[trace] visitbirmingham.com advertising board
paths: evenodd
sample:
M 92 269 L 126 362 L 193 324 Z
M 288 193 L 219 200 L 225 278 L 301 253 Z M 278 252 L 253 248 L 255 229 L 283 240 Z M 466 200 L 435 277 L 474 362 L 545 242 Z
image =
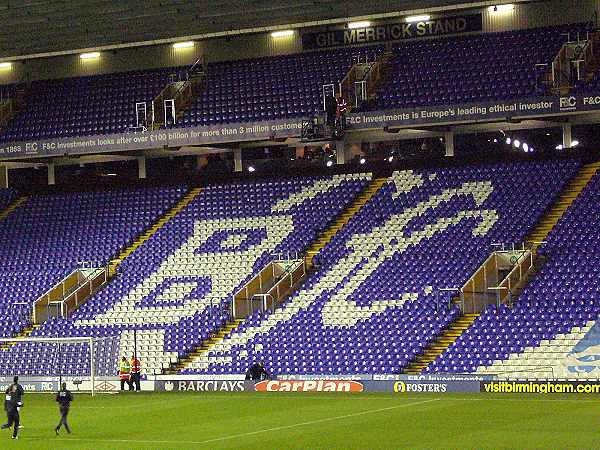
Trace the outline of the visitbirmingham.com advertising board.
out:
M 300 136 L 303 118 L 293 118 L 284 120 L 247 123 L 238 123 L 149 131 L 145 133 L 128 133 L 70 138 L 34 140 L 9 143 L 0 143 L 0 160 L 91 154 L 160 148 L 177 148 L 189 145 L 208 145 L 237 142 L 278 139 Z M 458 105 L 420 107 L 349 114 L 347 121 L 349 130 L 380 129 L 386 127 L 395 127 L 448 125 L 473 122 L 487 122 L 542 117 L 568 113 L 582 113 L 596 110 L 600 111 L 600 96 L 570 96 L 566 97 L 543 97 L 524 100 L 519 100 L 466 103 Z

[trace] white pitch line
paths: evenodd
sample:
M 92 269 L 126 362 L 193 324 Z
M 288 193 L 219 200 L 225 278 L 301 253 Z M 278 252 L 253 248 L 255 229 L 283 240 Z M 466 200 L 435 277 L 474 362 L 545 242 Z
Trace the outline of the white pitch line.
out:
M 343 415 L 286 425 L 243 433 L 209 439 L 202 441 L 182 441 L 160 440 L 107 439 L 79 438 L 69 438 L 65 439 L 59 438 L 55 439 L 27 437 L 23 438 L 28 440 L 61 441 L 77 441 L 103 443 L 118 443 L 141 444 L 164 444 L 187 445 L 185 444 L 199 445 L 235 439 L 289 429 L 339 420 L 377 413 L 439 401 L 441 398 L 435 398 L 422 401 L 369 410 Z
M 234 395 L 225 393 L 222 395 L 211 395 L 215 392 L 199 392 L 195 395 L 191 394 L 184 398 L 169 399 L 170 402 L 180 400 L 192 401 L 220 402 L 223 398 L 241 400 L 257 401 L 257 399 L 273 399 L 272 393 L 261 393 L 251 392 L 250 395 Z M 362 401 L 373 400 L 392 400 L 400 398 L 396 395 L 391 393 L 386 396 L 361 396 L 360 394 L 348 396 L 335 396 L 335 392 L 329 395 L 315 395 L 311 394 L 300 397 L 302 401 L 307 400 L 318 400 L 339 401 L 358 400 Z M 78 406 L 77 409 L 106 409 L 139 408 L 139 405 L 124 406 L 116 405 L 104 405 L 100 406 Z M 164 400 L 144 403 L 144 406 L 157 404 L 164 405 Z M 419 398 L 413 397 L 404 397 L 408 400 L 416 400 Z M 297 395 L 296 393 L 286 393 L 289 397 Z M 202 394 L 212 394 L 207 397 Z

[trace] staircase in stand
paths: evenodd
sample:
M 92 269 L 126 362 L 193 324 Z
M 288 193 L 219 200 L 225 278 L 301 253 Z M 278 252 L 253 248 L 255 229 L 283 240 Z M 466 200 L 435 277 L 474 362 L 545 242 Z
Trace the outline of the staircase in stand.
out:
M 562 217 L 567 210 L 588 184 L 600 167 L 600 162 L 595 162 L 583 166 L 577 175 L 564 187 L 557 200 L 552 206 L 545 216 L 540 220 L 534 229 L 530 232 L 526 238 L 526 242 L 543 242 L 547 237 L 550 232 Z
M 2 211 L 0 213 L 0 221 L 4 220 L 7 217 L 14 211 L 26 202 L 29 198 L 28 196 L 21 196 L 15 200 Z
M 34 331 L 38 329 L 41 325 L 31 325 L 21 330 L 18 334 L 14 336 L 14 339 L 20 339 L 29 337 L 33 332 Z M 6 351 L 13 347 L 18 342 L 3 342 L 0 346 L 0 351 Z
M 415 360 L 409 364 L 403 372 L 407 374 L 419 374 L 432 362 L 460 337 L 465 330 L 470 327 L 473 322 L 479 317 L 479 314 L 465 314 L 459 316 L 442 331 L 429 346 L 425 348 L 422 354 L 417 356 Z
M 576 40 L 565 42 L 550 64 L 538 64 L 538 66 L 545 66 L 546 69 L 541 78 L 541 83 L 547 87 L 550 94 L 559 95 L 563 96 L 568 95 L 576 84 L 582 81 L 589 82 L 594 78 L 600 66 L 600 31 L 588 32 L 581 40 L 579 34 Z
M 16 88 L 12 97 L 9 98 L 0 103 L 0 127 L 4 127 L 17 113 L 23 109 L 25 103 L 25 99 L 27 91 L 27 86 L 23 84 L 19 84 Z
M 193 188 L 183 197 L 176 204 L 145 232 L 139 236 L 133 243 L 121 251 L 119 255 L 114 259 L 110 261 L 109 270 L 110 277 L 114 275 L 119 265 L 138 248 L 147 241 L 168 222 L 186 207 L 202 192 L 202 188 Z
M 335 220 L 317 239 L 310 247 L 306 254 L 307 265 L 311 266 L 313 263 L 313 258 L 354 215 L 364 206 L 387 181 L 387 178 L 374 178 L 370 183 L 354 200 Z
M 350 111 L 356 108 L 360 108 L 365 103 L 369 106 L 376 98 L 376 93 L 383 83 L 391 71 L 393 55 L 392 51 L 387 51 L 371 62 L 360 62 L 353 65 L 340 83 L 341 93 L 348 105 Z
M 238 326 L 245 319 L 238 319 L 228 323 L 215 332 L 208 340 L 204 341 L 197 347 L 185 356 L 181 358 L 176 362 L 171 364 L 170 368 L 165 370 L 165 374 L 175 374 L 180 371 L 185 370 L 193 360 L 200 357 L 210 351 L 214 346 L 220 342 Z
M 152 120 L 148 128 L 153 130 L 169 124 L 165 122 L 169 116 L 166 112 L 166 102 L 172 101 L 176 122 L 188 110 L 199 95 L 206 86 L 208 75 L 208 67 L 203 58 L 201 58 L 182 74 L 177 75 L 173 75 L 173 80 L 165 86 L 159 95 L 152 101 Z

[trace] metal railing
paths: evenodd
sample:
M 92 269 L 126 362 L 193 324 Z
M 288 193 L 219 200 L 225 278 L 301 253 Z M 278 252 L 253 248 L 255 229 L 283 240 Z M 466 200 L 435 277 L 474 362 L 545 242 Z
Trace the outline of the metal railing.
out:
M 109 273 L 109 267 L 95 267 L 93 262 L 78 262 L 79 267 L 68 275 L 59 283 L 47 291 L 35 300 L 32 306 L 31 315 L 32 323 L 38 324 L 43 322 L 53 315 L 53 311 L 57 313 L 62 317 L 65 318 L 82 303 L 80 302 L 94 293 L 97 289 L 108 281 Z M 91 272 L 86 274 L 86 270 Z
M 478 312 L 490 304 L 494 304 L 498 307 L 503 304 L 512 305 L 513 298 L 519 285 L 534 266 L 535 255 L 537 247 L 545 242 L 534 242 L 527 246 L 523 242 L 520 249 L 514 244 L 493 243 L 492 246 L 501 249 L 492 252 L 460 289 L 461 311 L 473 313 Z M 505 268 L 511 268 L 500 280 L 499 277 Z
M 302 259 L 300 264 L 295 269 L 286 269 L 286 271 L 266 294 L 274 298 L 277 303 L 285 294 L 290 289 L 299 281 L 306 276 L 306 263 L 304 259 Z
M 271 307 L 267 309 L 273 310 L 281 299 L 289 290 L 293 286 L 306 275 L 306 263 L 303 257 L 297 252 L 290 252 L 271 255 L 280 257 L 287 256 L 296 255 L 298 259 L 274 259 L 270 262 L 247 282 L 244 286 L 236 291 L 232 297 L 230 308 L 230 316 L 233 318 L 245 317 L 253 313 L 256 309 L 254 306 L 255 297 L 267 295 L 271 300 Z M 283 265 L 280 262 L 287 263 Z
M 497 286 L 486 288 L 496 292 L 497 300 L 497 306 L 507 303 L 510 307 L 512 303 L 512 296 L 515 289 L 522 281 L 524 277 L 534 267 L 534 252 L 531 250 L 527 250 L 517 258 L 512 269 Z
M 283 261 L 298 260 L 303 258 L 302 253 L 297 251 L 287 251 L 289 252 L 285 252 L 271 253 L 272 262 L 273 261 Z
M 108 281 L 109 272 L 107 268 L 99 268 L 87 277 L 85 281 L 73 292 L 65 297 L 59 302 L 55 302 L 60 304 L 61 317 L 68 318 L 73 311 L 78 308 L 82 301 L 90 297 L 94 292 Z

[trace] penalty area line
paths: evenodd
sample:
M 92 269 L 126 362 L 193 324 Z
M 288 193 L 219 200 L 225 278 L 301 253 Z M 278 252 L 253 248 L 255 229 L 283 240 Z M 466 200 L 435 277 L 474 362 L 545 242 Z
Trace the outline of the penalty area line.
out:
M 440 398 L 436 398 L 426 400 L 381 408 L 367 410 L 359 412 L 319 419 L 275 427 L 262 429 L 250 432 L 240 433 L 199 441 L 154 440 L 118 439 L 71 438 L 64 438 L 50 439 L 47 437 L 23 437 L 22 440 L 65 441 L 63 442 L 75 441 L 86 442 L 109 443 L 153 444 L 172 444 L 179 445 L 184 444 L 201 445 L 230 440 L 257 435 L 275 432 L 290 429 L 351 418 L 380 413 L 393 410 L 435 402 L 441 400 Z

